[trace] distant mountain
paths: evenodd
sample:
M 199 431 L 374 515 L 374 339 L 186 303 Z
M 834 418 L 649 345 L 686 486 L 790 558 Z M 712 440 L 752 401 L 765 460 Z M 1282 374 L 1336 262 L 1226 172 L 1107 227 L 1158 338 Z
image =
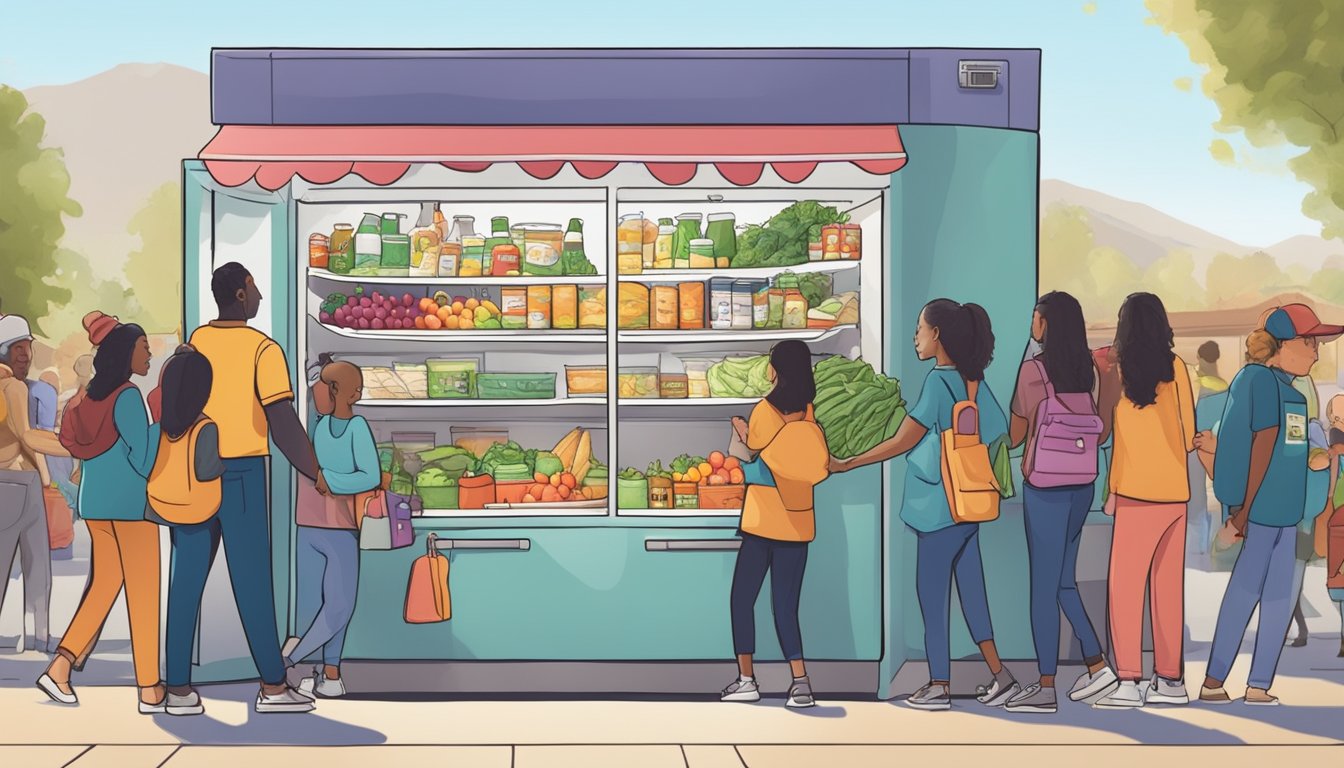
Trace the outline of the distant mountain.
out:
M 1050 179 L 1040 182 L 1040 209 L 1043 216 L 1052 205 L 1061 204 L 1082 207 L 1087 213 L 1097 245 L 1112 247 L 1126 254 L 1140 267 L 1146 267 L 1172 250 L 1187 250 L 1194 256 L 1197 276 L 1202 279 L 1205 268 L 1216 254 L 1244 255 L 1260 251 L 1270 254 L 1284 270 L 1297 267 L 1314 271 L 1334 257 L 1344 262 L 1344 242 L 1305 235 L 1297 236 L 1266 247 L 1249 246 L 1237 243 L 1170 216 L 1142 203 L 1125 200 L 1059 180 Z
M 32 108 L 47 120 L 45 145 L 62 148 L 71 178 L 70 196 L 82 205 L 84 216 L 67 220 L 66 245 L 85 254 L 98 272 L 108 277 L 119 274 L 124 258 L 139 244 L 126 227 L 154 190 L 164 183 L 180 179 L 182 158 L 193 157 L 215 133 L 210 121 L 209 78 L 202 72 L 167 64 L 124 64 L 84 80 L 64 85 L 34 87 L 24 92 Z

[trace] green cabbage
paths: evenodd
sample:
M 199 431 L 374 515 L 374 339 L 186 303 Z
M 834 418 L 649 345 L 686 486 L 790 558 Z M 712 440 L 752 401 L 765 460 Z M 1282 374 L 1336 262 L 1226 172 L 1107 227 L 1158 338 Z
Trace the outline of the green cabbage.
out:
M 723 398 L 745 398 L 764 397 L 774 388 L 767 375 L 769 356 L 764 355 L 755 357 L 739 358 L 729 358 L 711 366 L 706 374 L 711 396 Z

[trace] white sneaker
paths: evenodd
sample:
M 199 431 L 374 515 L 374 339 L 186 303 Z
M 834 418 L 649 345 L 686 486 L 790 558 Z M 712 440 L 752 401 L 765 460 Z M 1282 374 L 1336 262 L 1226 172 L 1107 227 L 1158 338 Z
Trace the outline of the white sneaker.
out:
M 1155 674 L 1145 693 L 1146 704 L 1186 705 L 1190 702 L 1183 680 L 1170 681 Z
M 54 702 L 66 705 L 78 705 L 78 699 L 74 691 L 73 687 L 71 687 L 71 693 L 65 693 L 45 671 L 36 682 L 37 687 L 41 690 Z
M 1108 695 L 1096 702 L 1093 706 L 1102 709 L 1131 709 L 1142 708 L 1145 702 L 1137 681 L 1120 681 L 1118 687 Z
M 304 713 L 313 711 L 315 706 L 312 700 L 291 688 L 287 687 L 282 693 L 271 695 L 260 690 L 255 705 L 255 711 L 260 714 L 281 713 Z
M 1068 694 L 1070 699 L 1074 701 L 1082 701 L 1103 694 L 1111 692 L 1119 683 L 1118 679 L 1115 673 L 1108 665 L 1095 673 L 1085 673 L 1080 676 Z
M 204 709 L 199 694 L 193 689 L 190 693 L 181 696 L 168 692 L 165 699 L 165 713 L 172 716 L 195 716 L 204 714 Z
M 976 700 L 988 707 L 995 708 L 1002 707 L 1012 698 L 1022 693 L 1022 687 L 1015 679 L 1009 678 L 1009 682 L 1005 684 L 996 677 L 987 685 L 982 685 L 977 688 Z
M 343 678 L 334 680 L 328 678 L 319 670 L 314 677 L 306 677 L 301 681 L 298 689 L 300 693 L 309 697 L 336 698 L 345 696 L 347 692 L 343 682 Z
M 760 696 L 758 684 L 755 680 L 743 681 L 740 676 L 721 692 L 721 701 L 728 702 L 756 702 L 760 700 Z

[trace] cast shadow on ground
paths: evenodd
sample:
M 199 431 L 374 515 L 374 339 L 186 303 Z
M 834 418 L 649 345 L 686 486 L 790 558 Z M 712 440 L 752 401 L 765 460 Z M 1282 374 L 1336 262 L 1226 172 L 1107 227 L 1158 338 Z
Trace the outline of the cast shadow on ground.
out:
M 154 716 L 155 724 L 183 744 L 234 745 L 297 745 L 350 746 L 382 745 L 388 740 L 384 734 L 371 729 L 321 717 L 321 701 L 316 713 L 296 714 L 258 714 L 251 708 L 257 692 L 255 684 L 233 684 L 225 686 L 201 686 L 206 714 L 192 717 Z M 242 702 L 248 706 L 248 719 L 241 725 L 226 724 L 209 716 L 211 704 L 222 700 Z

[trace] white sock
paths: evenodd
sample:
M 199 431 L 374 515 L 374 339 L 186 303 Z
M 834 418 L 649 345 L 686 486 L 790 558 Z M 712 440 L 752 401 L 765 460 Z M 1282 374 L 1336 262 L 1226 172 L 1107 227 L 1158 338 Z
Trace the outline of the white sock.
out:
M 744 683 L 750 683 L 754 682 L 754 677 L 745 675 L 740 675 L 740 681 Z

